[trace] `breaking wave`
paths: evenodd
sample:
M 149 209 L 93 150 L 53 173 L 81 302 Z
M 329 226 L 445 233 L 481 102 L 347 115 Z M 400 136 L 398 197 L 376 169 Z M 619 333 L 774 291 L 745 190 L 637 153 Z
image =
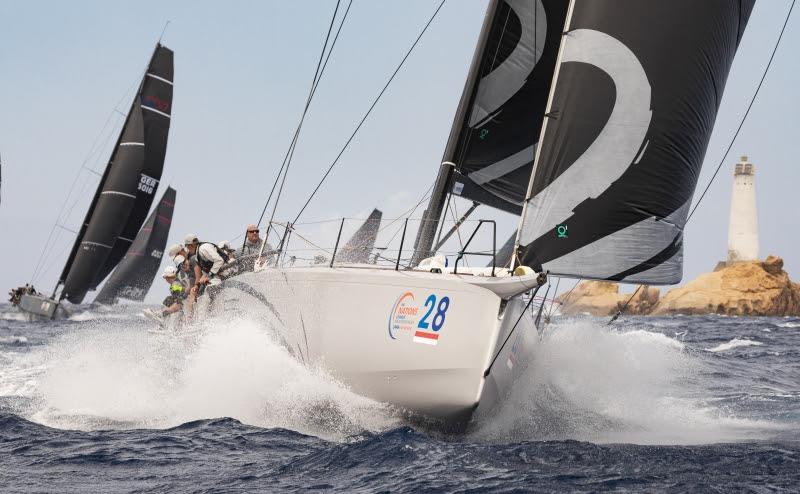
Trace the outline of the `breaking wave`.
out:
M 133 321 L 134 327 L 121 327 L 113 321 L 99 321 L 90 328 L 63 335 L 51 342 L 37 358 L 42 360 L 44 370 L 38 378 L 33 398 L 23 415 L 42 424 L 60 428 L 85 429 L 130 428 L 134 427 L 167 428 L 195 420 L 229 416 L 247 424 L 272 428 L 285 428 L 329 439 L 339 440 L 356 433 L 382 430 L 397 425 L 397 417 L 388 407 L 354 394 L 319 369 L 309 369 L 294 359 L 274 338 L 270 329 L 252 321 L 215 319 L 183 337 L 157 335 L 147 332 L 147 323 Z
M 736 348 L 754 346 L 760 346 L 764 343 L 744 338 L 734 338 L 728 342 L 718 345 L 712 348 L 707 349 L 708 352 L 716 353 L 731 350 Z
M 738 418 L 713 405 L 713 393 L 703 388 L 700 375 L 706 367 L 699 355 L 687 351 L 683 343 L 664 334 L 642 330 L 616 331 L 598 323 L 573 321 L 550 326 L 531 351 L 531 360 L 507 400 L 494 415 L 479 423 L 472 433 L 477 439 L 492 441 L 572 439 L 595 442 L 620 442 L 644 444 L 697 444 L 756 437 L 764 430 L 774 427 L 766 422 Z

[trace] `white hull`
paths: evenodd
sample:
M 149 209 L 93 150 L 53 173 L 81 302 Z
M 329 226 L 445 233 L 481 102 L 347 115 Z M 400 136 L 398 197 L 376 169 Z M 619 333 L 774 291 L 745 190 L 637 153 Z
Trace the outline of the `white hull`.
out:
M 406 410 L 453 424 L 465 424 L 477 408 L 488 411 L 506 391 L 513 379 L 512 370 L 515 357 L 509 353 L 521 345 L 519 338 L 530 332 L 531 316 L 523 317 L 516 331 L 507 342 L 488 375 L 484 376 L 524 306 L 519 296 L 505 305 L 493 291 L 465 280 L 486 285 L 486 278 L 379 269 L 314 267 L 310 268 L 270 269 L 243 274 L 225 282 L 225 288 L 215 298 L 214 307 L 226 312 L 240 310 L 268 321 L 277 321 L 286 345 L 304 363 L 322 366 L 357 393 L 376 400 L 396 405 Z

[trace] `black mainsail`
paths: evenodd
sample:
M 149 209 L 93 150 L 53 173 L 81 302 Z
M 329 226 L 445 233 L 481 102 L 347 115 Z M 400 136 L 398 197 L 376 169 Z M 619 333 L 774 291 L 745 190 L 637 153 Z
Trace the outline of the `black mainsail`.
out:
M 682 278 L 683 230 L 728 73 L 755 0 L 675 0 L 668 2 L 644 2 L 640 0 L 574 0 L 571 4 L 548 109 L 518 239 L 518 262 L 556 275 L 652 284 L 675 284 Z
M 443 175 L 450 171 L 444 167 L 438 179 L 428 207 L 417 239 L 415 257 L 417 261 L 430 255 L 445 196 L 449 193 L 514 214 L 521 214 L 531 173 L 554 70 L 568 3 L 562 0 L 492 0 L 488 8 L 442 161 L 456 165 L 451 177 Z
M 95 299 L 95 302 L 103 304 L 114 304 L 119 298 L 123 298 L 136 301 L 143 301 L 157 274 L 166 245 L 172 220 L 176 198 L 176 191 L 172 187 L 168 187 L 157 205 L 152 211 L 122 260 L 113 272 Z
M 488 34 L 484 43 L 477 50 L 479 77 L 475 84 L 468 84 L 462 97 L 468 101 L 468 110 L 454 124 L 445 161 L 452 161 L 456 166 L 451 192 L 455 194 L 486 205 L 517 214 L 521 212 L 533 164 L 535 151 L 549 94 L 568 3 L 560 0 L 501 0 L 493 3 L 487 16 Z
M 122 231 L 119 235 L 103 267 L 94 279 L 91 289 L 95 289 L 120 261 L 127 251 L 145 219 L 154 199 L 156 190 L 162 174 L 166 151 L 171 115 L 173 84 L 173 51 L 159 46 L 150 62 L 147 73 L 142 83 L 141 96 L 141 105 L 145 134 L 144 138 L 145 146 L 144 166 L 141 171 L 134 206 Z
M 81 303 L 87 291 L 93 289 L 116 266 L 130 246 L 133 237 L 144 221 L 151 204 L 162 172 L 172 105 L 173 52 L 158 43 L 132 104 L 121 133 L 58 282 L 63 287 L 60 297 L 74 303 Z

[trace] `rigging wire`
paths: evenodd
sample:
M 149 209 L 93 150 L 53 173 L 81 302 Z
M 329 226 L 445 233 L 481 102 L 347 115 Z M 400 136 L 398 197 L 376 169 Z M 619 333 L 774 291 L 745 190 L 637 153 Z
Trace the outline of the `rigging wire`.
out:
M 281 189 L 275 202 L 276 208 L 288 170 L 299 135 L 310 105 L 319 83 L 330 58 L 332 52 L 348 14 L 353 1 L 351 0 L 342 18 L 329 50 L 328 45 L 333 27 L 339 10 L 340 0 L 337 1 L 316 67 L 314 75 L 307 99 L 289 146 L 284 156 L 282 164 L 278 172 L 256 226 L 260 226 L 275 191 L 277 184 L 281 181 Z M 274 208 L 272 215 L 274 217 Z
M 72 206 L 67 207 L 84 170 L 95 171 L 88 166 L 90 160 L 106 146 L 112 134 L 119 124 L 119 122 L 112 123 L 112 119 L 119 113 L 118 109 L 119 101 L 109 114 L 100 130 L 93 141 L 75 176 L 66 196 L 59 210 L 56 218 L 38 258 L 30 279 L 31 285 L 40 275 L 44 274 L 43 268 L 50 258 L 49 254 L 60 236 L 60 231 L 56 235 L 56 231 L 63 221 L 67 221 L 73 210 L 77 201 L 81 199 L 82 194 L 86 186 L 86 181 L 82 185 L 81 190 Z M 108 130 L 108 135 L 103 137 Z M 130 88 L 125 94 L 130 92 Z
M 700 205 L 724 164 L 731 149 L 739 135 L 742 128 L 756 100 L 771 66 L 791 16 L 796 0 L 792 0 L 787 13 L 783 24 L 772 51 L 758 84 L 744 114 L 743 115 L 736 130 L 729 143 L 712 176 L 695 204 L 688 215 L 684 228 L 692 217 Z M 608 324 L 610 324 L 619 318 L 624 312 L 628 305 L 636 294 L 645 285 L 640 285 L 637 289 L 618 312 L 612 317 Z
M 533 290 L 527 303 L 514 324 L 484 373 L 484 377 L 488 376 L 494 364 L 512 335 L 521 320 L 536 297 L 536 296 L 542 285 L 543 284 L 538 284 Z
M 127 89 L 113 107 L 89 149 L 78 170 L 59 211 L 54 224 L 43 247 L 30 280 L 31 284 L 39 277 L 51 269 L 52 265 L 45 271 L 43 271 L 45 265 L 49 260 L 52 249 L 60 236 L 60 230 L 53 239 L 53 235 L 63 221 L 67 221 L 88 183 L 84 182 L 76 200 L 65 215 L 65 211 L 83 170 L 97 174 L 96 170 L 87 166 L 93 156 L 96 164 L 100 158 L 99 153 L 105 148 L 120 122 L 113 123 L 109 126 L 116 114 L 123 117 L 122 124 L 127 116 L 125 112 L 119 110 L 119 106 L 125 101 L 140 82 L 136 79 Z M 103 140 L 103 144 L 98 144 L 108 128 L 109 133 Z M 146 73 L 147 65 L 142 72 Z
M 394 79 L 397 74 L 403 66 L 410 55 L 441 9 L 446 0 L 441 0 L 441 2 L 427 22 L 390 77 L 354 130 L 315 188 L 310 195 L 305 203 L 291 223 L 295 224 L 323 184 L 360 129 Z
M 695 205 L 692 209 L 687 218 L 687 223 L 699 206 L 718 174 L 725 161 L 745 122 L 757 97 L 772 63 L 790 18 L 796 0 L 792 0 L 784 22 L 771 54 L 760 80 L 745 112 L 726 150 L 715 171 Z
M 637 288 L 627 300 L 625 303 L 608 322 L 607 325 L 611 324 L 619 318 L 625 311 L 629 304 L 638 293 L 641 289 L 641 288 L 645 286 L 644 284 L 639 284 Z
M 557 278 L 556 286 L 554 292 L 554 294 L 551 300 L 550 306 L 546 318 L 546 320 L 548 323 L 554 311 L 556 300 L 558 294 L 558 290 L 560 285 L 561 277 Z

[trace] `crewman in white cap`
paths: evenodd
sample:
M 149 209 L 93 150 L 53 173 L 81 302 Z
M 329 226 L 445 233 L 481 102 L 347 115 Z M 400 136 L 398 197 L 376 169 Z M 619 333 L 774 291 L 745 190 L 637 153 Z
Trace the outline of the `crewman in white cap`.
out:
M 187 234 L 184 240 L 184 243 L 189 254 L 194 257 L 196 264 L 194 269 L 196 282 L 195 285 L 207 285 L 212 286 L 219 285 L 230 273 L 226 273 L 226 268 L 231 268 L 233 263 L 229 263 L 229 255 L 215 244 L 210 242 L 201 242 L 195 234 Z

